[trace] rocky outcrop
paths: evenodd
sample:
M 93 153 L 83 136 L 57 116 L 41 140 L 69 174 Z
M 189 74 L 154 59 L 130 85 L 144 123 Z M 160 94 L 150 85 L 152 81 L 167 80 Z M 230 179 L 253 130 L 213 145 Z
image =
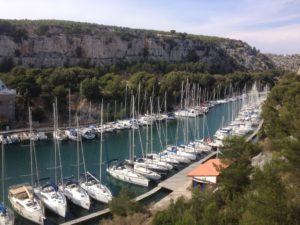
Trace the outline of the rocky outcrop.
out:
M 12 58 L 15 64 L 26 66 L 43 67 L 61 66 L 87 64 L 91 66 L 97 66 L 105 64 L 122 63 L 126 62 L 130 63 L 150 60 L 157 61 L 180 62 L 186 61 L 201 62 L 205 66 L 207 70 L 219 72 L 229 72 L 235 70 L 263 70 L 272 68 L 273 65 L 269 58 L 259 52 L 244 42 L 237 40 L 196 35 L 190 35 L 183 33 L 142 30 L 98 25 L 63 21 L 14 21 L 0 20 L 0 61 L 8 57 Z
M 273 62 L 277 68 L 286 70 L 290 70 L 295 72 L 300 71 L 300 54 L 286 55 L 266 54 Z
M 264 165 L 271 162 L 272 158 L 272 153 L 270 152 L 265 152 L 267 151 L 263 152 L 262 152 L 257 155 L 251 159 L 251 164 L 252 166 L 260 169 L 261 170 L 263 170 Z

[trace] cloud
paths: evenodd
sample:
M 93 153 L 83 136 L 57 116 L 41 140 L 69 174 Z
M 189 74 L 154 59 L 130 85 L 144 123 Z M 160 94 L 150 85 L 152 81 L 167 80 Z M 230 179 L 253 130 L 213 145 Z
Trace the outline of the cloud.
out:
M 227 35 L 227 37 L 236 39 L 240 39 L 245 41 L 258 48 L 263 52 L 270 52 L 284 54 L 293 54 L 300 53 L 300 24 L 296 24 L 298 25 L 293 25 L 276 28 L 262 30 L 256 31 L 251 31 L 233 32 Z
M 19 19 L 57 19 L 70 20 L 128 27 L 161 30 L 169 30 L 173 29 L 182 32 L 197 34 L 231 37 L 244 40 L 264 51 L 288 53 L 290 52 L 299 53 L 299 35 L 300 17 L 299 12 L 300 4 L 300 0 L 212 0 L 208 1 L 200 0 L 153 0 L 149 1 L 143 0 L 34 0 L 12 0 L 6 1 L 2 0 L 0 14 L 2 18 Z M 295 44 L 294 48 L 291 44 Z

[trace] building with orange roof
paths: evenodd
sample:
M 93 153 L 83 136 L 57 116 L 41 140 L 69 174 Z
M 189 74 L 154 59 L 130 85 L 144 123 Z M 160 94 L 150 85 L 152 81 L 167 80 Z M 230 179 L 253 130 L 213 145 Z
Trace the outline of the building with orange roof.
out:
M 203 189 L 208 185 L 212 186 L 216 184 L 217 184 L 217 179 L 220 173 L 220 169 L 222 168 L 226 168 L 228 166 L 223 163 L 222 163 L 220 159 L 210 159 L 188 173 L 187 176 L 192 177 L 193 183 L 193 187 L 195 187 L 200 186 L 202 190 Z

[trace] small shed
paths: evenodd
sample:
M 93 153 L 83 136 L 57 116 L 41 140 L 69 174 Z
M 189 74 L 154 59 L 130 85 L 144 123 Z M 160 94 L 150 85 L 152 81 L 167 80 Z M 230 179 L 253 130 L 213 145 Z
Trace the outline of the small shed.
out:
M 222 168 L 226 168 L 227 166 L 223 163 L 222 163 L 220 159 L 210 159 L 188 173 L 187 176 L 192 177 L 193 187 L 199 187 L 203 190 L 206 186 L 212 186 L 216 185 L 218 181 L 218 177 L 220 173 L 220 169 Z

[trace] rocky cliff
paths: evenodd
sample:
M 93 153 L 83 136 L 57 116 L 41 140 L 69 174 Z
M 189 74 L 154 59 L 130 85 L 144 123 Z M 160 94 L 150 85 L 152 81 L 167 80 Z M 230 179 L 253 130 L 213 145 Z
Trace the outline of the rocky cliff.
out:
M 93 66 L 123 62 L 131 63 L 150 60 L 155 61 L 181 62 L 186 61 L 201 62 L 209 71 L 228 72 L 235 70 L 263 70 L 272 68 L 274 64 L 264 55 L 244 42 L 237 40 L 197 35 L 190 35 L 185 33 L 165 32 L 124 28 L 92 24 L 62 21 L 42 20 L 44 21 L 12 20 L 0 20 L 0 61 L 8 58 L 12 59 L 15 65 L 39 67 L 68 66 L 82 64 Z
M 296 72 L 300 70 L 300 54 L 285 55 L 267 54 L 268 57 L 272 60 L 276 67 L 281 69 L 290 70 Z

